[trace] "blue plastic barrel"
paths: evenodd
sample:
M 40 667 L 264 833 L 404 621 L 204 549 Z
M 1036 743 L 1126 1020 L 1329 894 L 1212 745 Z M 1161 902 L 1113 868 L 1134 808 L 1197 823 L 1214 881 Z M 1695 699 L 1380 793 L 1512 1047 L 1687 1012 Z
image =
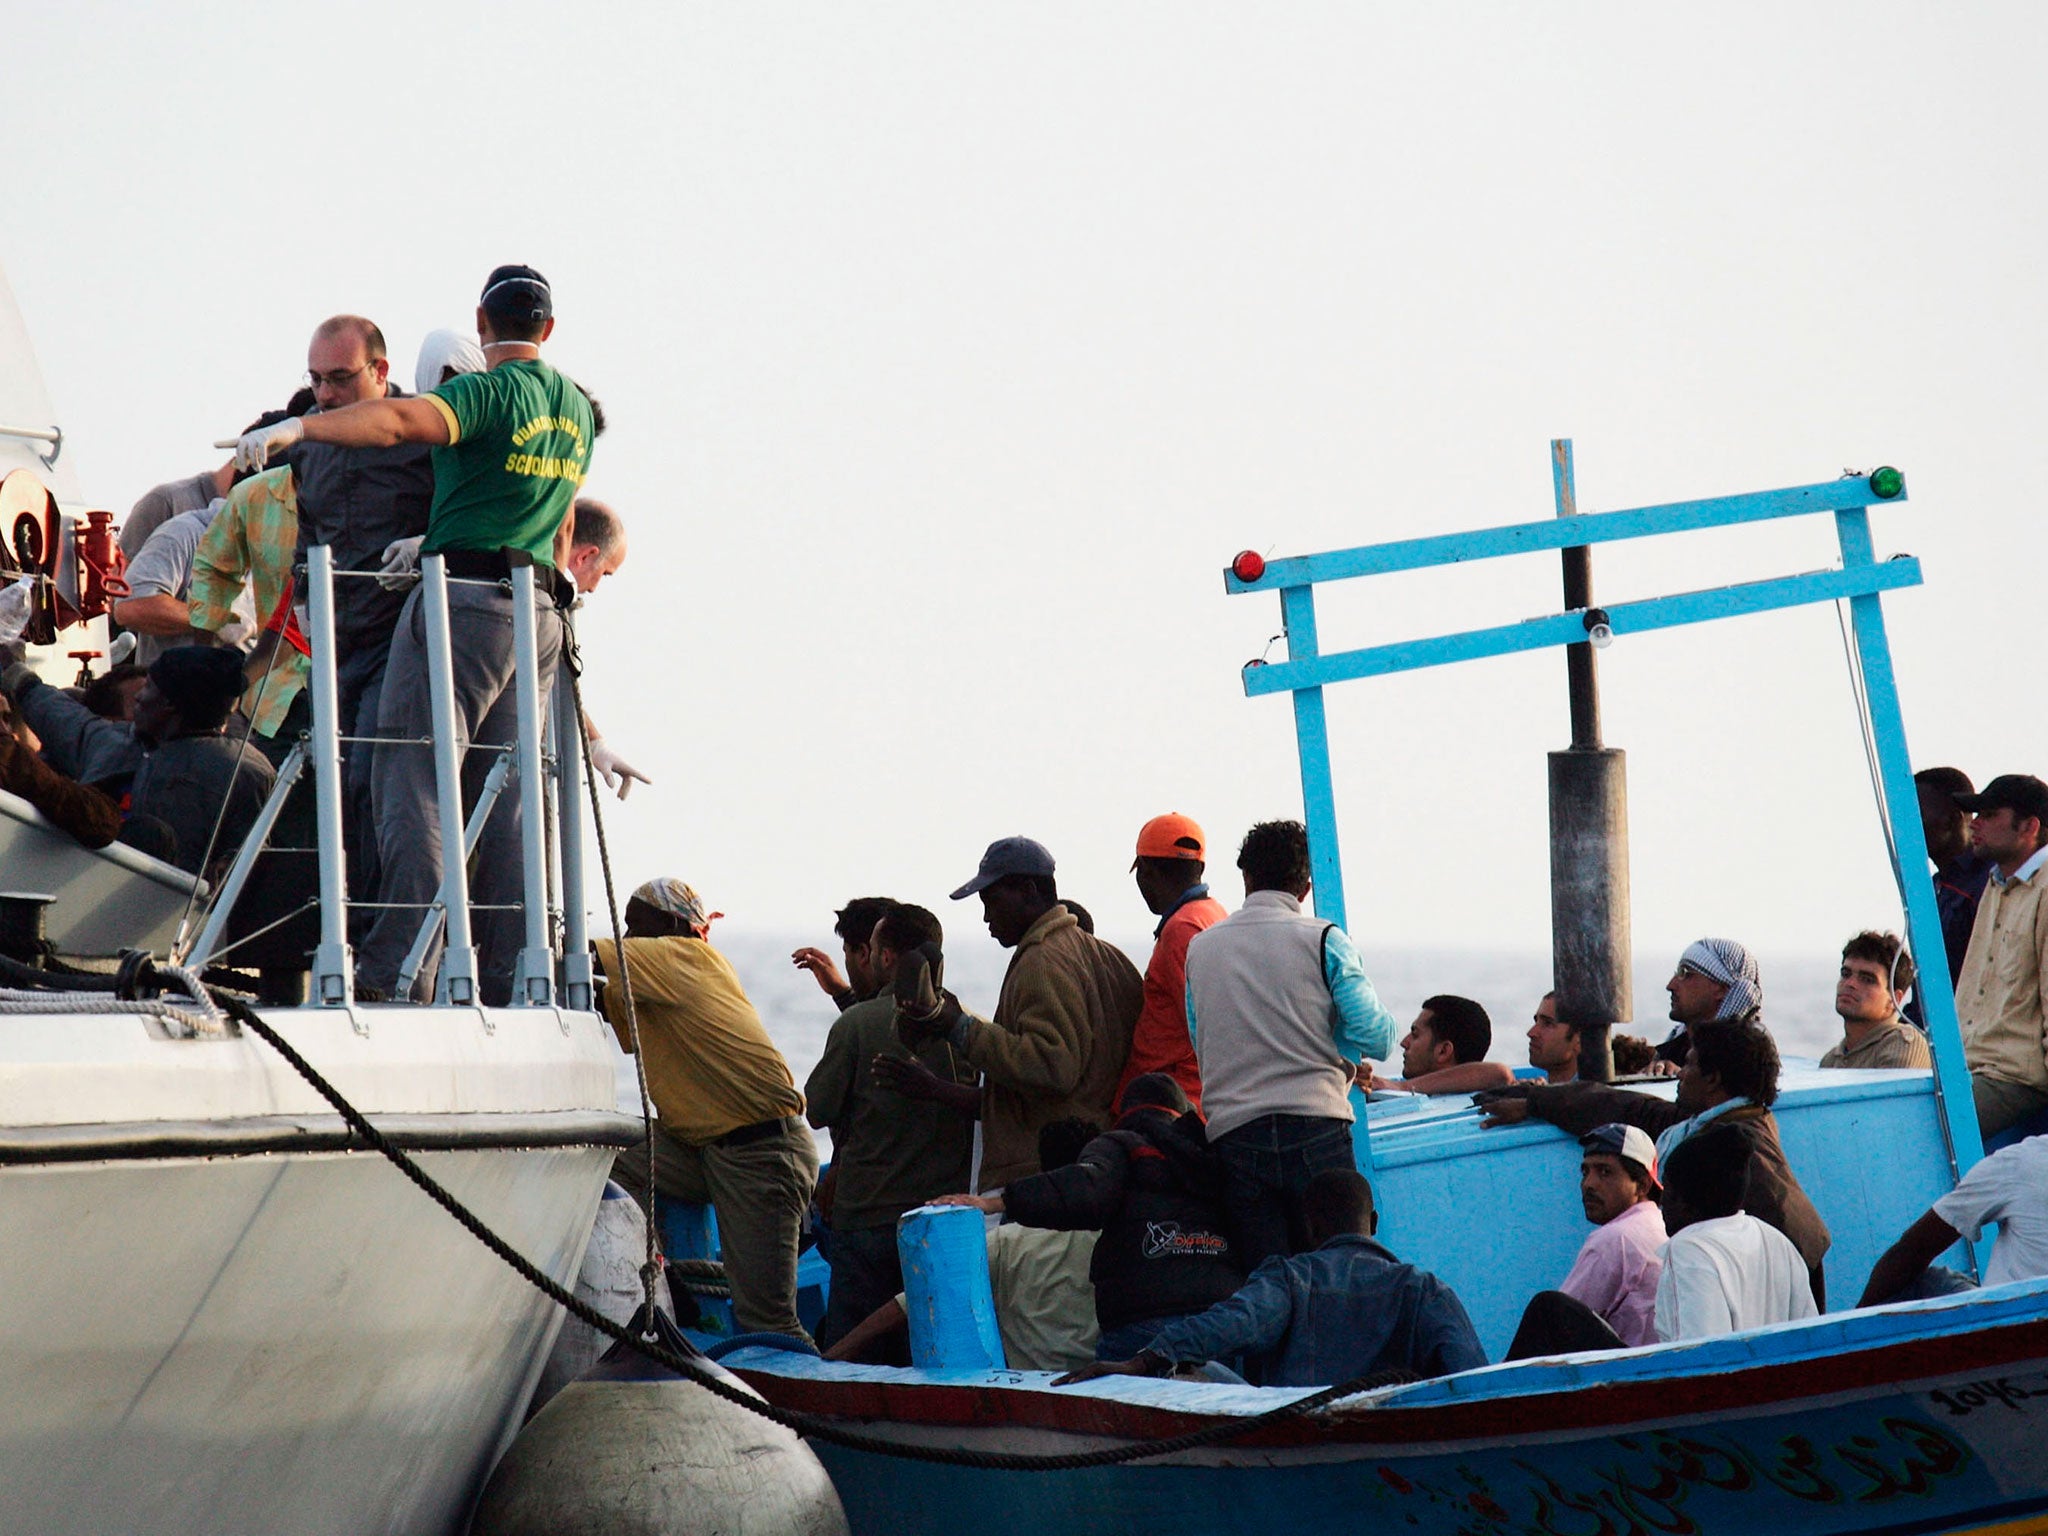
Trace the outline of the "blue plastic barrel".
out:
M 985 1219 L 979 1210 L 962 1206 L 925 1206 L 907 1212 L 899 1219 L 898 1234 L 913 1362 L 918 1367 L 945 1369 L 1003 1369 L 1006 1365 L 992 1294 L 987 1257 Z

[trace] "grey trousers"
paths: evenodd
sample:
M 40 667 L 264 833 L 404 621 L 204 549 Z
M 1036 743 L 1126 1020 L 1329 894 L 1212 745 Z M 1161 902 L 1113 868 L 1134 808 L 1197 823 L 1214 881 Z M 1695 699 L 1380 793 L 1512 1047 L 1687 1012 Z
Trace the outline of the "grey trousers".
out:
M 1989 1139 L 2048 1106 L 2048 1092 L 2023 1084 L 1972 1073 L 1971 1082 L 1981 1135 Z
M 357 959 L 360 983 L 393 996 L 399 969 L 441 885 L 442 851 L 431 747 L 408 744 L 376 746 L 371 767 L 381 881 L 378 901 L 407 904 L 379 911 Z M 469 746 L 511 744 L 516 734 L 512 596 L 503 587 L 450 583 L 449 614 L 458 753 L 466 757 Z M 401 615 L 384 675 L 377 733 L 381 737 L 425 738 L 433 733 L 424 636 L 423 593 L 415 588 Z M 477 904 L 513 904 L 522 898 L 521 814 L 515 772 L 482 831 L 469 890 Z M 498 1005 L 507 999 L 524 928 L 520 911 L 506 910 L 475 913 L 472 926 L 478 950 L 481 1000 Z M 546 720 L 561 648 L 562 618 L 550 599 L 537 591 L 535 601 L 541 715 Z M 429 996 L 439 966 L 438 942 L 423 966 L 415 994 Z
M 355 899 L 374 900 L 381 884 L 374 809 L 373 747 L 358 741 L 345 741 L 341 749 L 345 852 L 348 890 Z M 354 652 L 340 660 L 337 667 L 339 731 L 346 738 L 377 736 L 382 684 L 388 660 L 388 644 Z M 349 927 L 351 942 L 362 943 L 376 920 L 373 909 L 351 913 Z
M 654 1167 L 656 1191 L 663 1196 L 715 1208 L 723 1263 L 731 1289 L 735 1321 L 742 1331 L 774 1332 L 809 1340 L 796 1312 L 796 1269 L 803 1222 L 818 1178 L 819 1164 L 814 1137 L 800 1119 L 794 1119 L 782 1132 L 736 1146 L 691 1146 L 654 1127 Z M 630 1191 L 640 1191 L 645 1185 L 647 1152 L 640 1146 L 619 1153 L 612 1177 Z

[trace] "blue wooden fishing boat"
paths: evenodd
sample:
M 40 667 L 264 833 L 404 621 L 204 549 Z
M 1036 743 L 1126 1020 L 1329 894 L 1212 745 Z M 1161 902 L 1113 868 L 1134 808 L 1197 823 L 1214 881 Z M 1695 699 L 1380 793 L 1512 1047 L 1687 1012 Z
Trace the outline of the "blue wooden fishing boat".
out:
M 1617 1536 L 1656 1532 L 2008 1532 L 2048 1530 L 2048 1280 L 1860 1311 L 1852 1306 L 1876 1257 L 1983 1153 L 1948 977 L 1931 964 L 1920 993 L 1935 1058 L 1933 1071 L 1826 1071 L 1788 1060 L 1776 1109 L 1788 1158 L 1832 1230 L 1828 1315 L 1715 1340 L 1531 1360 L 1357 1394 L 1291 1419 L 1262 1418 L 1305 1392 L 1123 1377 L 1055 1389 L 1048 1375 L 923 1362 L 908 1370 L 836 1364 L 764 1348 L 735 1349 L 724 1360 L 772 1402 L 871 1438 L 869 1450 L 816 1440 L 857 1533 L 1215 1532 L 1397 1531 Z M 1905 499 L 1904 478 L 1891 469 L 1781 490 L 1607 513 L 1576 513 L 1569 443 L 1553 444 L 1557 518 L 1284 560 L 1242 557 L 1225 576 L 1231 592 L 1278 591 L 1286 623 L 1286 660 L 1245 669 L 1247 694 L 1292 694 L 1319 916 L 1345 920 L 1323 688 L 1348 680 L 1562 644 L 1586 674 L 1592 647 L 1644 632 L 1819 602 L 1847 603 L 1852 679 L 1912 948 L 1931 957 L 1943 951 L 1880 594 L 1920 583 L 1917 560 L 1876 556 L 1868 509 Z M 1561 1279 L 1587 1230 L 1576 1197 L 1577 1144 L 1546 1124 L 1484 1129 L 1470 1100 L 1355 1097 L 1357 1162 L 1374 1183 L 1386 1245 L 1452 1284 L 1497 1359 L 1528 1297 Z M 1566 555 L 1565 610 L 1511 624 L 1339 653 L 1319 649 L 1314 589 L 1327 582 L 1548 550 Z M 1842 556 L 1835 568 L 1595 608 L 1582 553 L 1599 544 L 1804 515 L 1832 516 Z M 1162 1442 L 1207 1427 L 1220 1437 L 1196 1448 L 1108 1465 L 1024 1468 L 971 1464 L 981 1452 L 1042 1458 Z M 1950 1262 L 1980 1274 L 1982 1254 L 1959 1245 Z

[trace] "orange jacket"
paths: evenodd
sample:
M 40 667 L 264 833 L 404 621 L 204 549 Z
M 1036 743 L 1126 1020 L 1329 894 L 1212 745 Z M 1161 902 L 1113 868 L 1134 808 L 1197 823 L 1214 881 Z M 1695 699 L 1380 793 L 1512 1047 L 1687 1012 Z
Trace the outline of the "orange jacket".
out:
M 1120 1105 L 1124 1090 L 1135 1077 L 1152 1072 L 1166 1072 L 1181 1085 L 1197 1114 L 1201 1111 L 1201 1078 L 1196 1054 L 1189 1036 L 1186 1017 L 1186 954 L 1192 937 L 1228 916 L 1226 907 L 1212 898 L 1204 896 L 1183 903 L 1163 920 L 1144 976 L 1142 1008 L 1133 1032 L 1130 1055 L 1116 1087 L 1114 1103 Z

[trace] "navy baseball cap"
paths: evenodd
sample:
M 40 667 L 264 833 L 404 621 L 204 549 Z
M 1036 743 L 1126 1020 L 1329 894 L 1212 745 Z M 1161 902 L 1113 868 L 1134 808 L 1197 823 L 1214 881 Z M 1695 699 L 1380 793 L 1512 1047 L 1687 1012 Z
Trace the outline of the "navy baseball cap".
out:
M 521 321 L 544 321 L 552 317 L 552 297 L 550 284 L 537 270 L 521 263 L 496 267 L 487 278 L 479 303 L 487 313 Z
M 1589 1151 L 1614 1155 L 1634 1165 L 1647 1175 L 1653 1187 L 1661 1188 L 1655 1144 L 1643 1129 L 1622 1123 L 1607 1123 L 1580 1138 L 1580 1145 Z
M 1012 875 L 1052 876 L 1056 870 L 1053 856 L 1045 846 L 1028 837 L 1013 836 L 991 843 L 984 854 L 975 877 L 951 894 L 951 899 L 960 900 L 980 892 L 999 880 Z

